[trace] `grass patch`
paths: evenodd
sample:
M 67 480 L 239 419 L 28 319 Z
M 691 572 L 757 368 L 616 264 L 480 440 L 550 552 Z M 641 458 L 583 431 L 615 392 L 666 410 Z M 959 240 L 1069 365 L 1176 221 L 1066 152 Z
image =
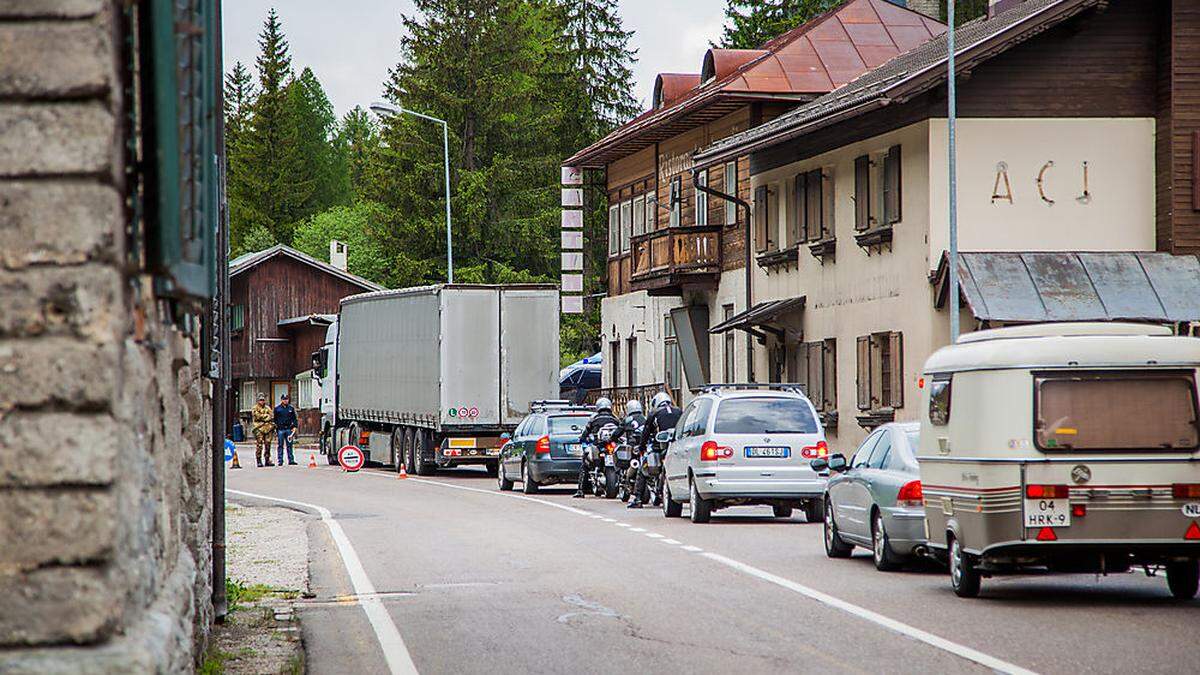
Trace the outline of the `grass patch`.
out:
M 197 675 L 223 675 L 226 661 L 230 659 L 232 655 L 219 649 L 214 645 L 209 648 L 204 660 L 196 671 Z
M 261 584 L 247 585 L 235 579 L 226 578 L 226 590 L 227 604 L 230 612 L 237 610 L 240 606 L 254 604 L 266 597 L 276 597 L 286 599 L 293 599 L 298 597 L 298 592 L 290 589 L 280 589 Z

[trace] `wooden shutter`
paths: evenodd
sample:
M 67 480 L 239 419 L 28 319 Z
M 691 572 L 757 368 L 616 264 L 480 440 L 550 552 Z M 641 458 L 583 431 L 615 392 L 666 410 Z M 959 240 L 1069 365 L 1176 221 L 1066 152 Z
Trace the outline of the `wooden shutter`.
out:
M 884 158 L 884 224 L 892 224 L 900 221 L 901 217 L 901 147 L 897 145 L 890 148 Z
M 860 336 L 856 338 L 857 406 L 860 410 L 867 410 L 871 409 L 870 394 L 871 390 L 870 373 L 870 336 Z
M 855 207 L 855 229 L 860 231 L 868 229 L 870 225 L 870 160 L 868 156 L 864 155 L 855 159 L 855 189 L 854 193 Z
M 768 189 L 766 185 L 755 188 L 754 207 L 754 242 L 756 251 L 761 252 L 766 250 L 768 246 L 767 241 L 767 233 Z
M 809 386 L 807 367 L 807 354 L 809 345 L 805 343 L 798 343 L 793 351 L 793 356 L 789 364 L 789 380 L 794 383 L 802 385 L 806 393 L 811 399 L 813 395 L 812 390 Z
M 890 362 L 891 393 L 890 402 L 884 402 L 894 408 L 903 408 L 904 396 L 903 351 L 902 338 L 901 332 L 892 332 L 887 336 L 890 342 L 889 356 Z
M 826 410 L 824 393 L 824 381 L 822 369 L 823 361 L 822 346 L 820 342 L 808 343 L 806 351 L 809 389 L 809 397 L 817 410 L 822 412 Z
M 807 178 L 807 197 L 806 238 L 811 241 L 816 241 L 822 238 L 824 229 L 822 219 L 822 194 L 823 188 L 821 170 L 808 171 Z
M 877 333 L 870 336 L 869 341 L 869 355 L 868 362 L 870 386 L 869 395 L 869 402 L 872 410 L 886 406 L 884 389 L 890 387 L 891 381 L 890 371 L 885 373 L 886 366 L 890 366 L 890 360 L 885 360 L 884 350 L 890 348 L 889 333 Z M 890 398 L 890 392 L 886 398 Z
M 792 217 L 788 225 L 789 242 L 787 242 L 789 247 L 799 242 L 808 240 L 805 226 L 806 208 L 806 174 L 802 173 L 796 175 L 794 180 Z
M 823 340 L 822 347 L 824 364 L 823 369 L 823 395 L 826 411 L 837 411 L 837 372 L 836 341 L 835 337 Z

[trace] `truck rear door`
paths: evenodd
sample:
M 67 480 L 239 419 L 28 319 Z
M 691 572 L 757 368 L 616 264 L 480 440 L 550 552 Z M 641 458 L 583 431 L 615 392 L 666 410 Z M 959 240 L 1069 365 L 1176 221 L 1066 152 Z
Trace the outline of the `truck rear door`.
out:
M 494 426 L 500 424 L 500 299 L 495 289 L 447 287 L 441 291 L 442 342 L 441 347 L 441 422 L 443 426 Z
M 559 318 L 558 295 L 554 290 L 540 289 L 504 289 L 500 291 L 501 399 L 500 403 L 502 424 L 516 424 L 523 418 L 532 400 L 555 398 L 559 395 L 558 375 L 559 351 Z

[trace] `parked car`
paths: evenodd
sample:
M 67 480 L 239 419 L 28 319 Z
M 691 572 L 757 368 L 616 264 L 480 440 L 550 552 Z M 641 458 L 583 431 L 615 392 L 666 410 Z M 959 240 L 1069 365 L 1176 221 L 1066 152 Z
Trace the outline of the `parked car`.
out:
M 708 522 L 713 511 L 738 505 L 770 505 L 776 517 L 790 517 L 794 508 L 802 507 L 810 522 L 816 522 L 823 512 L 821 505 L 826 479 L 810 468 L 809 460 L 827 456 L 827 443 L 815 409 L 797 385 L 744 384 L 707 386 L 685 409 L 671 438 L 664 462 L 666 478 L 662 503 L 666 517 L 680 517 L 684 500 L 690 503 L 692 523 Z
M 529 414 L 517 427 L 500 451 L 500 459 L 497 477 L 499 489 L 503 491 L 513 490 L 514 482 L 521 482 L 523 491 L 528 494 L 537 492 L 540 486 L 574 481 L 578 478 L 582 454 L 580 436 L 592 414 L 591 409 L 569 405 L 566 401 L 534 402 Z
M 824 500 L 824 537 L 826 554 L 832 558 L 848 558 L 855 546 L 868 547 L 872 551 L 875 565 L 881 571 L 893 570 L 922 551 L 926 545 L 922 491 L 915 451 L 918 446 L 919 422 L 885 424 L 869 435 L 857 449 L 848 466 L 844 455 L 834 454 L 827 459 L 811 460 L 813 470 L 830 472 Z

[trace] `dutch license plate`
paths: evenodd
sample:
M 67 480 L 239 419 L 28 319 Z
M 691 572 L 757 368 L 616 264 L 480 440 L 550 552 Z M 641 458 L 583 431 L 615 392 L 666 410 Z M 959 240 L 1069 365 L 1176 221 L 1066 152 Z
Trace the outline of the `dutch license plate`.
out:
M 1066 527 L 1071 525 L 1071 507 L 1068 499 L 1026 499 L 1024 501 L 1025 525 L 1028 528 L 1053 527 Z
M 746 458 L 788 458 L 790 455 L 790 447 L 748 447 L 744 449 Z
M 582 444 L 566 444 L 566 450 L 568 455 L 574 457 L 582 457 Z

